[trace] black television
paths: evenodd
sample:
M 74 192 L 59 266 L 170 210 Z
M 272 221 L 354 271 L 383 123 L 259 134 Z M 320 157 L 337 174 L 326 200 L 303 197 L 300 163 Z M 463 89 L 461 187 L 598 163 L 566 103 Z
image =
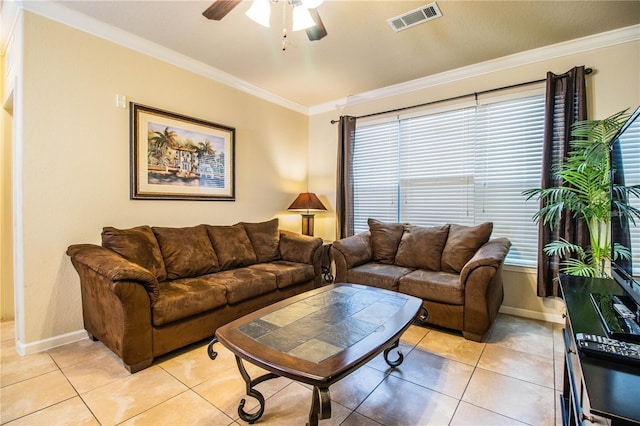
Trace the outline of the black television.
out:
M 619 203 L 628 203 L 635 207 L 640 209 L 640 200 L 636 197 L 626 197 L 620 192 L 615 190 L 617 185 L 631 186 L 636 185 L 640 186 L 640 106 L 631 115 L 612 140 L 611 147 L 611 180 L 612 186 L 611 219 L 611 248 L 619 244 L 631 249 L 631 259 L 620 258 L 612 260 L 611 269 L 612 278 L 625 290 L 625 303 L 635 314 L 635 323 L 640 324 L 640 219 L 635 218 L 635 223 L 620 213 Z

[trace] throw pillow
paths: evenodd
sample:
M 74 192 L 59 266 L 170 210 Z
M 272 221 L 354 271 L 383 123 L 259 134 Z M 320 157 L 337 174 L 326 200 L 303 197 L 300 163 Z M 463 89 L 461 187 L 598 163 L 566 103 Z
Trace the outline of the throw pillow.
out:
M 387 264 L 393 264 L 395 260 L 397 250 L 404 231 L 404 225 L 399 223 L 385 223 L 369 217 L 368 221 L 371 237 L 371 241 L 374 260 Z
M 261 263 L 276 260 L 280 257 L 279 252 L 279 241 L 280 237 L 278 228 L 279 224 L 279 220 L 276 218 L 269 221 L 257 223 L 250 223 L 242 222 L 240 223 L 244 228 L 251 242 L 257 258 L 257 262 Z
M 182 278 L 195 277 L 219 271 L 218 260 L 207 234 L 205 227 L 202 224 L 197 226 L 181 228 L 173 227 L 154 227 L 153 230 L 159 243 L 162 253 L 167 271 L 168 279 L 172 280 Z
M 488 241 L 492 233 L 493 223 L 487 222 L 473 227 L 451 224 L 447 240 L 442 254 L 441 267 L 442 271 L 455 273 L 459 273 L 467 262 L 471 259 L 478 249 Z
M 406 225 L 397 252 L 395 260 L 396 265 L 428 270 L 439 271 L 441 266 L 441 257 L 447 238 L 449 231 L 449 225 L 445 225 L 436 227 L 424 227 L 420 226 Z
M 257 257 L 244 227 L 239 224 L 231 226 L 207 226 L 207 231 L 216 253 L 222 270 L 226 270 L 250 265 L 257 263 Z
M 155 276 L 158 281 L 163 281 L 167 279 L 167 274 L 161 251 L 156 238 L 151 228 L 145 225 L 127 229 L 119 229 L 112 227 L 104 227 L 101 235 L 102 241 L 102 246 L 111 250 L 119 254 L 126 259 L 148 270 Z

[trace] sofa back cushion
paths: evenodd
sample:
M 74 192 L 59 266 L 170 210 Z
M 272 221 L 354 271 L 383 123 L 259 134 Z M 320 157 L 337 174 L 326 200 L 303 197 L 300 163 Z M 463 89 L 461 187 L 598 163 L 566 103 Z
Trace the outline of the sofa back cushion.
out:
M 368 221 L 371 237 L 371 241 L 374 260 L 386 264 L 393 264 L 395 260 L 397 250 L 404 231 L 404 225 L 399 223 L 385 223 L 369 217 Z
M 470 260 L 480 247 L 488 241 L 491 235 L 493 227 L 493 222 L 486 222 L 476 226 L 466 226 L 451 224 L 447 240 L 442 254 L 441 265 L 442 271 L 449 272 L 460 273 L 465 264 Z
M 119 254 L 128 260 L 148 270 L 155 276 L 158 281 L 162 281 L 166 280 L 167 274 L 161 251 L 156 238 L 151 228 L 145 225 L 127 229 L 119 229 L 112 227 L 104 227 L 102 233 L 102 246 L 111 250 Z
M 182 278 L 196 277 L 219 271 L 218 260 L 207 234 L 204 224 L 199 226 L 181 228 L 173 227 L 152 227 L 159 244 L 167 271 L 167 278 L 171 280 Z
M 436 227 L 426 227 L 411 225 L 405 225 L 403 234 L 399 244 L 395 259 L 395 264 L 408 267 L 435 271 L 439 271 L 441 267 L 441 256 L 446 243 L 449 230 L 449 225 L 445 225 Z
M 262 263 L 280 259 L 279 248 L 280 233 L 278 228 L 279 226 L 279 220 L 276 218 L 269 221 L 257 223 L 253 223 L 241 222 L 253 247 L 258 263 Z
M 243 225 L 239 224 L 231 226 L 215 226 L 207 225 L 206 228 L 210 239 L 217 255 L 222 270 L 232 269 L 251 265 L 257 263 L 257 258 L 255 252 Z

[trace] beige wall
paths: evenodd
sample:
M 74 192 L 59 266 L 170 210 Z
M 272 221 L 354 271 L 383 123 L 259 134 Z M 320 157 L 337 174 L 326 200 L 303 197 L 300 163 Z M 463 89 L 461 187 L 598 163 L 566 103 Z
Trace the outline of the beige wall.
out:
M 343 115 L 356 116 L 404 107 L 534 80 L 544 79 L 548 70 L 560 74 L 579 64 L 593 68 L 595 72 L 587 80 L 590 118 L 600 119 L 626 108 L 635 109 L 640 103 L 640 42 L 636 41 L 585 52 L 527 64 L 463 79 L 447 84 L 441 84 L 403 94 L 350 105 L 348 101 L 345 106 L 311 116 L 309 126 L 309 156 L 314 159 L 310 164 L 309 188 L 326 196 L 333 211 L 335 204 L 336 149 L 338 128 L 329 121 Z M 552 298 L 542 299 L 537 297 L 535 291 L 535 270 L 510 267 L 504 272 L 505 288 L 505 300 L 503 306 L 505 312 L 556 320 L 560 319 L 561 301 Z M 316 219 L 316 229 L 321 237 L 335 239 L 335 218 L 327 215 Z
M 86 242 L 99 243 L 102 226 L 128 227 L 143 224 L 167 226 L 188 226 L 201 223 L 230 224 L 240 221 L 260 221 L 280 216 L 283 229 L 299 230 L 301 216 L 285 212 L 287 207 L 299 192 L 306 190 L 308 117 L 220 84 L 203 77 L 34 14 L 25 11 L 22 88 L 22 133 L 20 144 L 22 162 L 17 165 L 21 182 L 16 182 L 23 199 L 16 214 L 23 219 L 16 236 L 22 241 L 22 250 L 16 254 L 22 261 L 16 284 L 23 289 L 23 313 L 17 313 L 24 323 L 24 330 L 19 338 L 29 351 L 29 344 L 83 329 L 78 277 L 65 253 L 67 245 Z M 115 107 L 115 94 L 125 95 L 132 101 L 236 128 L 236 202 L 157 201 L 129 200 L 129 110 Z

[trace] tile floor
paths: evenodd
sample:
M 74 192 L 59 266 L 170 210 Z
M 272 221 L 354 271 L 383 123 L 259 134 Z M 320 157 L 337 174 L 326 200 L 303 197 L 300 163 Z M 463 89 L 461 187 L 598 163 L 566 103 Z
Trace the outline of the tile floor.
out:
M 326 425 L 546 425 L 561 424 L 557 403 L 562 384 L 562 354 L 561 325 L 500 314 L 484 343 L 469 342 L 456 333 L 413 325 L 402 337 L 400 345 L 406 358 L 400 367 L 391 370 L 380 356 L 330 388 L 332 403 L 332 417 L 319 423 Z M 10 425 L 98 424 L 107 425 L 245 425 L 237 416 L 238 401 L 245 397 L 244 383 L 238 372 L 233 355 L 218 344 L 219 357 L 212 361 L 207 357 L 206 342 L 199 343 L 156 360 L 151 367 L 131 376 L 122 366 L 118 358 L 100 343 L 86 339 L 41 353 L 20 357 L 15 352 L 13 322 L 2 322 L 1 327 L 1 355 L 0 423 Z M 267 399 L 265 413 L 257 424 L 272 425 L 304 425 L 307 420 L 312 390 L 308 387 L 284 378 L 263 382 L 257 387 Z M 246 364 L 252 378 L 262 373 L 259 368 Z M 252 398 L 248 398 L 247 412 L 256 406 Z

